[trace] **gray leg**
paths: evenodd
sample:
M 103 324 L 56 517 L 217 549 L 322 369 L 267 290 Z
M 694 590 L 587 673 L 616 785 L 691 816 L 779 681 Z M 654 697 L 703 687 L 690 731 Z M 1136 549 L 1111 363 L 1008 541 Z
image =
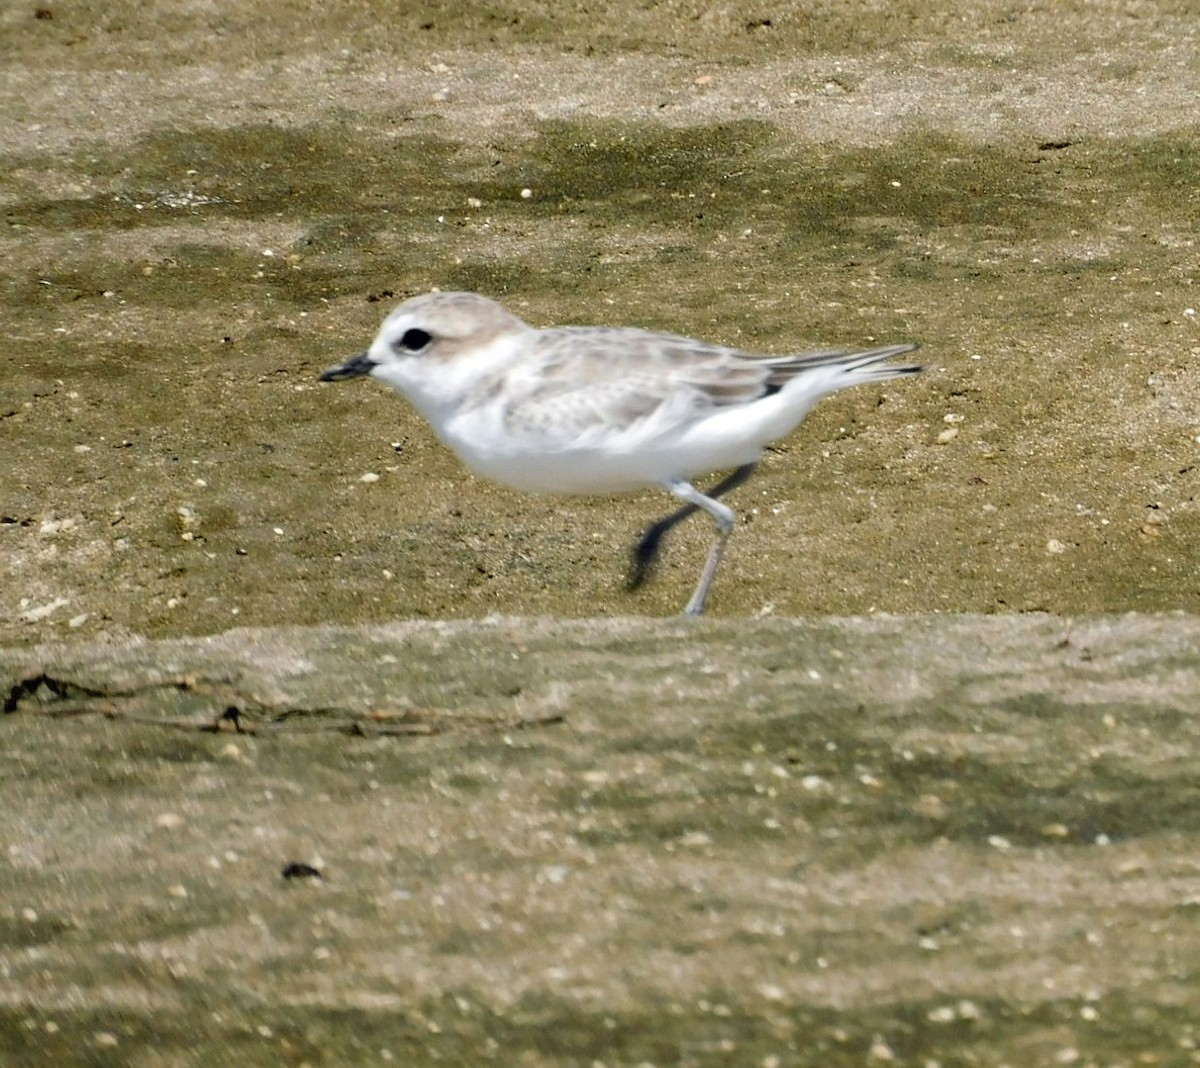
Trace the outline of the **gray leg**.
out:
M 681 480 L 673 480 L 665 484 L 670 491 L 693 506 L 709 513 L 715 521 L 718 533 L 712 545 L 697 586 L 683 611 L 685 615 L 699 615 L 703 612 L 708 592 L 723 554 L 726 541 L 734 526 L 735 514 L 729 507 L 697 490 L 688 482 Z
M 646 580 L 659 552 L 663 537 L 678 524 L 700 509 L 698 505 L 688 504 L 655 523 L 644 532 L 634 547 L 632 567 L 628 583 L 628 589 L 636 589 Z M 752 474 L 757 466 L 756 462 L 737 468 L 707 492 L 706 496 L 714 500 L 745 482 Z

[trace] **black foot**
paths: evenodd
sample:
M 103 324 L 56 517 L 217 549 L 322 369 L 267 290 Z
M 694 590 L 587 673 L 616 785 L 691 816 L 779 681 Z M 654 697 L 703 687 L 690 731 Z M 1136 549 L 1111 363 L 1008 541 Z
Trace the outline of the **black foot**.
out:
M 654 524 L 645 531 L 633 547 L 630 572 L 627 581 L 627 589 L 631 591 L 638 589 L 650 576 L 659 554 L 663 537 L 678 521 L 671 516 Z

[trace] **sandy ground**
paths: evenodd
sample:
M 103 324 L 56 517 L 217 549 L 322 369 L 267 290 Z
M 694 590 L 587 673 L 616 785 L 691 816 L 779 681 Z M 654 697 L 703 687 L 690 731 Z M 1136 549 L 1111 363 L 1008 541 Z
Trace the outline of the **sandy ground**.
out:
M 949 1065 L 1186 1064 L 1200 1060 L 1198 788 L 1200 625 L 1186 617 L 1062 618 L 1011 616 L 794 622 L 505 619 L 355 628 L 282 628 L 155 643 L 45 647 L 0 653 L 9 713 L 5 719 L 0 1057 L 5 1063 L 262 1064 L 360 1063 Z M 284 877 L 291 864 L 322 874 Z
M 632 536 L 670 506 L 662 492 L 617 500 L 528 498 L 470 479 L 396 396 L 374 383 L 319 386 L 316 372 L 365 346 L 392 302 L 438 285 L 486 291 L 537 323 L 641 324 L 773 352 L 910 339 L 923 342 L 927 376 L 832 397 L 768 457 L 755 481 L 731 498 L 742 519 L 711 604 L 716 615 L 1043 610 L 1063 613 L 1200 608 L 1196 576 L 1199 325 L 1195 284 L 1197 32 L 1184 7 L 1088 4 L 1069 11 L 964 3 L 936 16 L 900 7 L 782 7 L 765 26 L 733 8 L 641 7 L 610 17 L 520 5 L 456 19 L 436 8 L 378 23 L 379 5 L 328 5 L 314 22 L 285 7 L 75 5 L 44 18 L 7 6 L 1 193 L 6 219 L 0 439 L 7 461 L 0 511 L 0 641 L 22 643 L 54 636 L 187 635 L 238 626 L 525 614 L 671 614 L 687 597 L 710 533 L 700 522 L 675 538 L 658 581 L 632 597 L 623 584 Z
M 622 1064 L 1176 1064 L 1196 1061 L 1195 624 L 1197 609 L 1200 304 L 1196 280 L 1199 67 L 1194 6 L 1181 3 L 727 4 L 492 5 L 55 3 L 0 8 L 0 314 L 0 658 L 7 681 L 0 948 L 6 1063 L 210 1064 L 217 1050 L 248 1064 L 382 1062 Z M 321 387 L 315 374 L 364 346 L 393 302 L 434 287 L 485 291 L 535 323 L 640 324 L 770 352 L 920 340 L 926 375 L 831 397 L 731 499 L 740 519 L 703 626 L 667 620 L 688 596 L 710 533 L 700 522 L 676 534 L 654 583 L 632 594 L 623 585 L 632 535 L 671 506 L 655 492 L 616 500 L 526 498 L 469 478 L 398 398 L 371 382 Z M 197 731 L 230 708 L 253 733 Z M 325 880 L 280 878 L 293 859 L 325 870 Z

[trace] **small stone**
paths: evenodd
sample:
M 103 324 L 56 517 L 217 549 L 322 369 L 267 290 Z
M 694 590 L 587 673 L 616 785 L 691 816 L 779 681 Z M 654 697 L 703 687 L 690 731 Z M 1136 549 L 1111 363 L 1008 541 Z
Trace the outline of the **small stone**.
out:
M 186 821 L 184 817 L 178 813 L 168 812 L 159 815 L 155 820 L 155 826 L 160 829 L 169 830 L 174 830 L 183 826 Z
M 957 1014 L 960 1019 L 967 1020 L 976 1021 L 980 1019 L 982 1015 L 981 1011 L 975 1003 L 969 1000 L 964 999 L 959 1002 L 957 1006 Z
M 877 1037 L 872 1044 L 869 1051 L 869 1060 L 888 1063 L 895 1061 L 895 1055 L 893 1051 L 882 1038 Z
M 44 605 L 28 608 L 20 614 L 19 618 L 22 622 L 29 623 L 39 622 L 53 614 L 56 610 L 69 604 L 69 600 L 59 597 Z M 25 599 L 22 599 L 22 608 L 28 603 Z

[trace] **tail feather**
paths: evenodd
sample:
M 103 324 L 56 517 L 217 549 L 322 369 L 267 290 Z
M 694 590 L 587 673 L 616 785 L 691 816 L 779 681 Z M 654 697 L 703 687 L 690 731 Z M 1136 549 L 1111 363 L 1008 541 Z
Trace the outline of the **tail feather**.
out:
M 825 372 L 819 377 L 828 377 L 828 392 L 847 386 L 885 380 L 922 371 L 924 366 L 916 364 L 888 364 L 884 362 L 917 349 L 918 343 L 908 342 L 855 352 L 832 350 L 769 359 L 772 370 L 767 386 L 782 389 L 789 381 L 810 376 L 815 372 Z

